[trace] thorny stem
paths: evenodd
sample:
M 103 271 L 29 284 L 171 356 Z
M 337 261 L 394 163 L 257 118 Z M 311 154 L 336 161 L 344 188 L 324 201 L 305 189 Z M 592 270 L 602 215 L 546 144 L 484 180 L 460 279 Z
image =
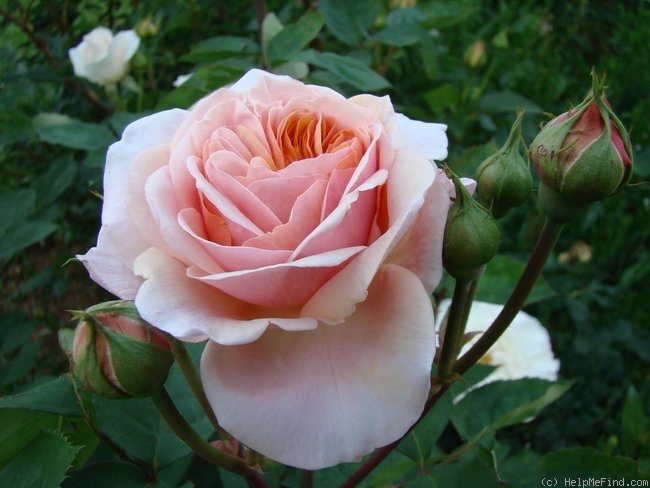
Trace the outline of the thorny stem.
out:
M 502 311 L 489 328 L 466 354 L 461 357 L 453 366 L 452 371 L 455 376 L 463 374 L 481 358 L 505 330 L 521 308 L 540 274 L 560 234 L 564 224 L 547 219 L 525 268 Z M 418 420 L 403 437 L 389 444 L 374 451 L 366 461 L 346 479 L 340 488 L 354 488 L 380 464 L 418 424 L 428 413 L 450 386 L 452 381 L 437 382 L 435 377 L 432 381 L 432 393 L 425 404 L 422 414 Z

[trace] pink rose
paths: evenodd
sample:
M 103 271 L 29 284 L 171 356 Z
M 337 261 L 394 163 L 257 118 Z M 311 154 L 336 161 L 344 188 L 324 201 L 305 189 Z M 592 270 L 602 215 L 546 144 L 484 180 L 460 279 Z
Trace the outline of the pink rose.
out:
M 158 328 L 186 341 L 207 341 L 200 370 L 206 393 L 224 429 L 252 448 L 282 463 L 312 470 L 353 460 L 402 436 L 421 414 L 429 389 L 429 375 L 434 353 L 434 320 L 429 296 L 441 277 L 442 236 L 453 186 L 430 160 L 447 157 L 445 125 L 414 121 L 395 113 L 388 97 L 361 95 L 347 99 L 332 90 L 253 70 L 229 88 L 220 89 L 199 102 L 190 110 L 169 110 L 133 122 L 108 152 L 104 183 L 104 209 L 97 247 L 80 257 L 94 280 L 122 299 L 134 299 L 141 316 Z

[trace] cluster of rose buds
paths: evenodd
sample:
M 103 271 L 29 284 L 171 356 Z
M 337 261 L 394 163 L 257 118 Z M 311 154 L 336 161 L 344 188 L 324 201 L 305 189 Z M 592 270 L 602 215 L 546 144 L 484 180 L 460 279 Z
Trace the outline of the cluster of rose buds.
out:
M 554 221 L 563 222 L 581 215 L 590 203 L 606 198 L 624 187 L 632 174 L 632 149 L 627 131 L 614 113 L 605 97 L 603 80 L 594 74 L 592 89 L 581 104 L 546 123 L 529 147 L 529 159 L 539 180 L 538 201 L 543 212 Z M 448 273 L 457 278 L 487 263 L 496 253 L 499 240 L 498 227 L 490 216 L 501 217 L 510 209 L 523 204 L 531 195 L 532 183 L 528 159 L 520 153 L 522 112 L 519 112 L 505 144 L 479 166 L 476 173 L 478 196 L 485 207 L 478 205 L 462 186 L 456 185 L 457 197 L 449 212 L 444 238 L 443 261 Z

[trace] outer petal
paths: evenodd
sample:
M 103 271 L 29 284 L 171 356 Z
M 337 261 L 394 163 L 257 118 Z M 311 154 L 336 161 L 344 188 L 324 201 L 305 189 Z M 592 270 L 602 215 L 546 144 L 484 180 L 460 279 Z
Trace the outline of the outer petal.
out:
M 398 127 L 396 132 L 392 134 L 395 149 L 409 151 L 417 154 L 427 159 L 442 160 L 447 157 L 447 153 L 448 141 L 445 133 L 446 129 L 446 125 L 437 123 L 429 123 L 420 121 L 412 120 L 402 114 L 397 114 L 398 123 Z
M 130 220 L 127 202 L 129 186 L 128 182 L 131 166 L 139 153 L 151 147 L 169 141 L 186 114 L 184 110 L 170 110 L 146 117 L 134 122 L 127 127 L 121 140 L 115 143 L 109 148 L 104 177 L 104 205 L 102 213 L 102 227 L 100 231 L 97 246 L 84 255 L 77 256 L 90 272 L 92 278 L 112 293 L 124 299 L 132 299 L 136 290 L 140 285 L 141 279 L 133 274 L 133 262 L 137 256 L 150 246 L 147 239 L 139 232 L 138 227 Z
M 428 292 L 432 293 L 442 277 L 443 270 L 442 259 L 442 248 L 444 229 L 447 219 L 447 215 L 451 201 L 447 184 L 448 179 L 443 172 L 439 171 L 433 184 L 427 193 L 424 205 L 411 229 L 387 258 L 387 262 L 398 264 L 414 272 L 420 279 Z
M 355 459 L 402 436 L 421 414 L 429 389 L 429 375 L 434 352 L 433 314 L 428 295 L 417 278 L 405 269 L 389 264 L 381 269 L 370 288 L 367 301 L 359 305 L 355 314 L 339 325 L 323 325 L 312 331 L 288 333 L 277 329 L 269 330 L 257 341 L 243 346 L 223 347 L 210 342 L 204 351 L 201 366 L 202 380 L 212 407 L 224 428 L 252 448 L 282 463 L 307 469 L 317 469 Z

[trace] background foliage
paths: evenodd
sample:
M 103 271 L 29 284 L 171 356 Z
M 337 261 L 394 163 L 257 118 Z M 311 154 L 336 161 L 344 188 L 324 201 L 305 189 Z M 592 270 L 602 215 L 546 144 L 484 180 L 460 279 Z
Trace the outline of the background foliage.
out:
M 230 82 L 254 66 L 333 87 L 347 95 L 364 92 L 390 95 L 397 109 L 416 119 L 447 122 L 450 141 L 449 165 L 459 174 L 470 177 L 481 160 L 505 140 L 517 106 L 525 108 L 524 139 L 530 143 L 546 112 L 561 113 L 584 97 L 592 67 L 608 75 L 610 102 L 630 131 L 635 151 L 634 183 L 650 179 L 650 65 L 645 59 L 650 41 L 650 4 L 643 0 L 520 1 L 357 0 L 279 1 L 256 2 L 240 1 L 84 0 L 79 1 L 10 0 L 0 8 L 0 288 L 0 485 L 7 486 L 182 486 L 237 486 L 238 479 L 196 460 L 171 435 L 146 399 L 117 403 L 89 396 L 91 424 L 105 431 L 99 438 L 83 419 L 65 372 L 68 366 L 55 338 L 59 328 L 71 326 L 67 309 L 82 309 L 110 297 L 90 281 L 82 267 L 69 259 L 93 245 L 99 227 L 101 180 L 105 152 L 127 123 L 148 112 L 174 106 L 186 108 L 203 95 Z M 539 380 L 497 384 L 474 391 L 453 407 L 450 395 L 366 483 L 371 487 L 395 482 L 411 486 L 485 486 L 537 486 L 542 476 L 605 476 L 647 479 L 650 468 L 650 380 L 650 188 L 640 183 L 593 207 L 586 216 L 567 228 L 545 273 L 547 287 L 525 308 L 548 326 L 564 380 L 553 384 Z M 99 24 L 118 30 L 135 28 L 143 39 L 128 80 L 115 96 L 73 75 L 66 51 Z M 490 266 L 478 298 L 502 303 L 540 227 L 534 199 L 499 222 L 503 229 L 502 259 Z M 184 410 L 205 436 L 209 431 L 173 374 L 170 381 Z M 343 480 L 355 467 L 345 465 L 316 473 L 316 483 L 328 486 Z M 265 476 L 275 484 L 297 485 L 297 473 L 270 465 Z M 192 77 L 177 89 L 172 85 L 177 76 L 191 72 Z M 122 438 L 114 423 L 127 423 L 130 437 Z M 25 470 L 46 459 L 46 470 Z M 487 399 L 508 399 L 486 407 Z M 444 282 L 437 295 L 449 292 Z M 534 421 L 520 422 L 538 413 Z

